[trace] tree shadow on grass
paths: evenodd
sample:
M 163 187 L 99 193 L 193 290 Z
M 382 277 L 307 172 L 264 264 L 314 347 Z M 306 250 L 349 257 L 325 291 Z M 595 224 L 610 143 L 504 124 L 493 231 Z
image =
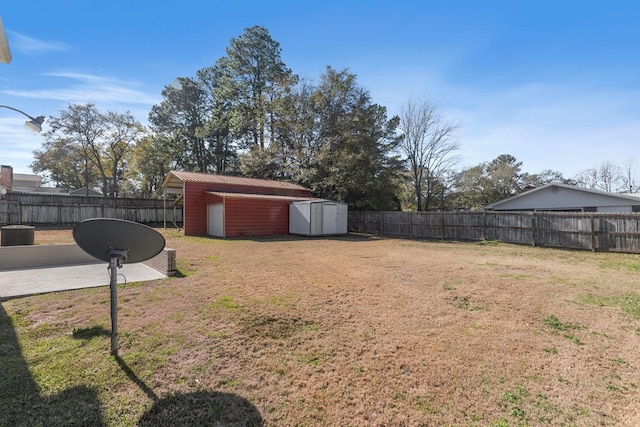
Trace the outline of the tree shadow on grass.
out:
M 109 330 L 107 330 L 101 326 L 94 326 L 89 328 L 84 328 L 74 329 L 72 333 L 72 338 L 77 339 L 89 340 L 95 337 L 110 337 L 111 334 Z
M 147 427 L 166 426 L 178 427 L 183 426 L 187 427 L 195 426 L 256 427 L 265 425 L 257 408 L 246 399 L 230 393 L 215 392 L 202 390 L 188 393 L 174 393 L 161 398 L 143 381 L 133 371 L 121 357 L 115 356 L 116 361 L 123 371 L 155 404 L 139 419 L 138 425 Z
M 0 302 L 0 426 L 66 426 L 70 425 L 79 426 L 105 426 L 100 403 L 96 391 L 92 388 L 84 386 L 73 387 L 51 396 L 43 396 L 37 383 L 32 376 L 27 363 L 22 354 L 21 348 L 11 319 L 6 313 Z
M 0 301 L 0 426 L 20 427 L 25 426 L 81 426 L 102 427 L 106 426 L 97 392 L 94 388 L 83 386 L 73 387 L 51 396 L 43 396 L 22 353 L 19 341 L 12 321 L 5 311 Z M 256 427 L 265 425 L 257 408 L 247 400 L 234 394 L 202 390 L 189 393 L 180 393 L 170 394 L 161 398 L 135 374 L 122 358 L 115 356 L 115 360 L 130 380 L 135 384 L 154 402 L 152 407 L 139 418 L 138 426 L 232 426 Z M 98 336 L 109 336 L 111 332 L 99 326 L 74 330 L 71 336 L 77 339 L 91 339 Z
M 205 391 L 187 393 L 171 394 L 157 401 L 140 419 L 138 425 L 146 427 L 165 426 L 195 426 L 256 427 L 265 425 L 257 408 L 247 400 L 234 394 L 228 393 Z

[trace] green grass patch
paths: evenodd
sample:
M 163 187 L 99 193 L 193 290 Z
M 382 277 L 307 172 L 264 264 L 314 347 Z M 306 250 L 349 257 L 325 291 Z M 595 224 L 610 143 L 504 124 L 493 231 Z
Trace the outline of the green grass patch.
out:
M 502 244 L 501 242 L 489 240 L 481 240 L 483 241 L 475 242 L 476 245 L 481 246 L 498 246 Z
M 530 394 L 528 390 L 522 385 L 517 385 L 516 387 L 503 393 L 503 401 L 510 403 L 520 403 L 522 400 L 522 398 L 528 397 Z
M 239 305 L 235 302 L 234 302 L 232 298 L 228 296 L 223 296 L 215 301 L 212 305 L 214 309 L 215 308 L 233 311 L 236 311 L 239 307 Z
M 310 365 L 315 366 L 319 365 L 323 361 L 324 355 L 320 352 L 315 350 L 306 354 L 302 354 L 298 355 L 297 360 L 302 364 Z
M 434 414 L 437 413 L 437 409 L 430 404 L 425 397 L 419 395 L 412 397 L 412 404 L 419 410 L 430 414 Z
M 588 294 L 581 297 L 581 301 L 585 303 L 606 307 L 618 307 L 628 314 L 636 318 L 640 318 L 640 295 L 636 293 L 629 293 L 615 296 L 603 296 L 592 294 Z
M 584 327 L 578 324 L 572 323 L 562 322 L 555 316 L 551 315 L 547 315 L 544 320 L 544 324 L 551 329 L 554 334 L 559 334 L 575 343 L 577 345 L 583 345 L 582 341 L 571 331 L 576 330 L 584 329 Z
M 178 234 L 174 237 L 193 243 L 197 243 L 205 245 L 216 244 L 229 244 L 233 242 L 233 240 L 228 240 L 214 237 L 210 236 L 187 236 L 183 234 Z
M 635 272 L 640 272 L 640 258 L 635 257 L 631 259 L 625 259 L 622 257 L 617 257 L 613 259 L 608 259 L 600 262 L 599 266 L 606 269 L 627 270 Z
M 552 315 L 547 315 L 544 320 L 544 324 L 548 327 L 557 332 L 562 332 L 570 330 L 575 330 L 584 329 L 584 327 L 578 324 L 569 323 L 561 322 L 556 316 Z
M 293 299 L 294 299 L 292 295 L 274 295 L 267 298 L 266 301 L 269 304 L 280 307 L 285 308 L 295 308 L 296 305 Z
M 566 413 L 568 411 L 558 406 L 545 395 L 540 393 L 531 393 L 522 383 L 502 393 L 500 406 L 506 416 L 489 425 L 510 426 L 545 425 L 554 424 L 554 419 L 558 416 Z M 570 411 L 575 413 L 575 417 L 580 417 L 588 415 L 584 413 L 576 411 Z M 568 382 L 558 379 L 561 383 L 568 384 Z
M 489 424 L 488 427 L 508 427 L 510 426 L 509 422 L 505 419 L 503 418 L 501 418 Z
M 175 277 L 187 277 L 196 273 L 197 271 L 192 263 L 186 259 L 178 258 L 176 261 L 176 269 L 177 269 Z

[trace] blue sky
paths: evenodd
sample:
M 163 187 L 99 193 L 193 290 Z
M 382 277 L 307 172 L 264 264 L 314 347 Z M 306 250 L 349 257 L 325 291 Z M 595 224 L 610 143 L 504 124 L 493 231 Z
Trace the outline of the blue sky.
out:
M 13 57 L 11 64 L 0 64 L 0 103 L 18 108 L 33 116 L 56 116 L 71 103 L 94 103 L 101 111 L 130 112 L 145 124 L 152 105 L 161 101 L 161 89 L 176 77 L 189 76 L 223 56 L 231 38 L 240 36 L 246 27 L 263 25 L 281 46 L 283 61 L 296 73 L 315 82 L 328 65 L 338 69 L 348 68 L 371 94 L 374 102 L 387 107 L 390 116 L 398 114 L 410 97 L 434 101 L 445 118 L 460 123 L 460 168 L 491 160 L 501 154 L 511 154 L 523 163 L 523 171 L 533 173 L 552 168 L 571 178 L 581 170 L 598 166 L 606 160 L 624 167 L 632 160 L 635 173 L 640 178 L 640 153 L 635 153 L 640 139 L 640 1 L 542 0 L 502 1 L 450 0 L 379 1 L 373 0 L 277 1 L 149 1 L 139 0 L 99 2 L 61 0 L 2 3 L 0 11 Z M 23 128 L 25 118 L 7 109 L 0 109 L 0 163 L 13 166 L 16 173 L 31 173 L 32 151 L 42 147 L 42 137 Z

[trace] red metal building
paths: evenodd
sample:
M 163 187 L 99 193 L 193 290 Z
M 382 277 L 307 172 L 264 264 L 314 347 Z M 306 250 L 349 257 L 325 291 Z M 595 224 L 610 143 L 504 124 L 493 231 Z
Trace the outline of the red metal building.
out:
M 291 201 L 313 200 L 309 189 L 295 184 L 277 181 L 238 177 L 177 171 L 170 171 L 162 186 L 167 193 L 179 194 L 175 202 L 183 204 L 184 235 L 211 235 L 221 237 L 280 235 L 289 233 L 289 205 Z

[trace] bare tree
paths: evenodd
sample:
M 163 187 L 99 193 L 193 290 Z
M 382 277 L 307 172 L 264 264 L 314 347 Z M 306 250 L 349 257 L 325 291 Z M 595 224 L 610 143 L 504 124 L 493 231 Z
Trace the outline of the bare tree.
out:
M 633 159 L 628 159 L 624 166 L 624 172 L 622 178 L 623 185 L 624 187 L 624 191 L 628 191 L 630 193 L 637 193 L 640 189 L 640 185 L 633 171 Z
M 599 184 L 598 174 L 598 170 L 595 168 L 585 169 L 578 172 L 574 178 L 578 186 L 591 189 L 597 189 Z
M 600 166 L 584 170 L 578 173 L 575 178 L 577 185 L 588 188 L 609 192 L 614 192 L 624 190 L 625 182 L 624 176 L 621 168 L 617 165 L 609 161 L 603 161 Z
M 428 100 L 423 101 L 410 99 L 402 109 L 399 127 L 403 134 L 400 147 L 409 165 L 415 193 L 417 211 L 428 210 L 432 200 L 437 196 L 437 188 L 447 170 L 451 169 L 458 160 L 454 153 L 460 148 L 455 134 L 459 128 L 459 124 L 447 121 L 438 113 L 436 105 Z
M 604 191 L 610 192 L 617 191 L 621 189 L 621 183 L 622 175 L 621 168 L 617 165 L 609 161 L 604 161 L 601 165 L 599 169 L 599 175 L 601 182 L 601 186 Z

